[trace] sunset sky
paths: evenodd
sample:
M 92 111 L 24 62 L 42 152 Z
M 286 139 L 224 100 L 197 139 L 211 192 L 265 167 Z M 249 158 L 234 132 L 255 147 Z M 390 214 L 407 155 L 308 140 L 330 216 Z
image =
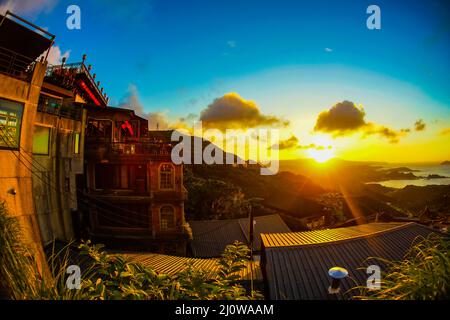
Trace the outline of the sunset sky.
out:
M 255 1 L 251 0 L 183 1 L 116 1 L 98 0 L 66 1 L 62 0 L 16 1 L 0 0 L 0 9 L 8 8 L 56 34 L 56 46 L 51 55 L 51 62 L 57 63 L 63 55 L 68 56 L 68 62 L 77 62 L 86 53 L 113 106 L 130 106 L 149 118 L 151 129 L 172 127 L 187 126 L 200 119 L 212 127 L 224 128 L 229 126 L 247 128 L 263 126 L 279 129 L 283 141 L 279 144 L 283 158 L 312 157 L 321 161 L 334 156 L 342 159 L 399 162 L 422 162 L 450 160 L 450 2 L 446 0 L 416 1 Z M 67 30 L 66 25 L 66 7 L 75 3 L 81 7 L 81 30 Z M 366 26 L 366 9 L 372 3 L 381 7 L 381 30 L 369 30 Z

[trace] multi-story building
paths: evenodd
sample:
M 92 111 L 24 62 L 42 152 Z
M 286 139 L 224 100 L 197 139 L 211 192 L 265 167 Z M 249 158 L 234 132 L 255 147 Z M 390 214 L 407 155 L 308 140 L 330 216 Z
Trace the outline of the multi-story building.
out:
M 78 235 L 121 247 L 139 248 L 151 251 L 184 255 L 189 234 L 184 218 L 184 203 L 186 191 L 183 185 L 183 167 L 174 165 L 170 159 L 170 132 L 160 131 L 148 131 L 148 120 L 136 116 L 132 110 L 107 107 L 108 99 L 92 71 L 92 67 L 85 64 L 86 55 L 80 63 L 66 64 L 65 58 L 60 65 L 47 66 L 46 57 L 55 37 L 46 31 L 7 11 L 0 21 L 0 201 L 5 201 L 8 209 L 20 222 L 27 242 L 37 248 L 42 257 L 42 246 L 56 239 L 67 241 Z
M 4 203 L 10 215 L 16 217 L 20 224 L 24 242 L 35 251 L 36 256 L 39 266 L 44 259 L 39 224 L 32 195 L 34 166 L 32 157 L 34 132 L 33 127 L 36 117 L 38 103 L 47 65 L 45 57 L 53 42 L 54 36 L 42 29 L 8 12 L 4 16 L 0 16 L 0 201 Z
M 86 56 L 84 56 L 82 62 L 77 64 L 65 64 L 64 58 L 62 65 L 48 66 L 41 89 L 33 130 L 33 158 L 35 174 L 33 176 L 33 195 L 43 242 L 48 243 L 55 239 L 66 241 L 71 240 L 74 236 L 72 219 L 76 217 L 78 208 L 76 179 L 78 175 L 82 175 L 84 171 L 84 137 L 87 111 L 83 108 L 86 103 L 91 103 L 99 107 L 106 107 L 107 99 L 103 91 L 95 81 L 95 76 L 91 76 L 90 71 L 91 67 L 84 64 Z
M 148 121 L 138 116 L 131 110 L 111 107 L 101 108 L 89 106 L 86 133 L 85 151 L 86 175 L 83 203 L 89 204 L 84 207 L 89 217 L 89 233 L 96 241 L 123 248 L 142 248 L 150 251 L 181 255 L 185 255 L 187 242 L 190 232 L 184 216 L 184 202 L 187 192 L 183 185 L 183 169 L 181 165 L 173 165 L 170 155 L 172 145 L 169 131 L 148 131 Z

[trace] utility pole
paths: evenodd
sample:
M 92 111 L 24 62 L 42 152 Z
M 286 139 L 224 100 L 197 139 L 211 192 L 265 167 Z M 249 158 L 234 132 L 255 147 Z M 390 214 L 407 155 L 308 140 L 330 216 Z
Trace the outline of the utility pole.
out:
M 253 264 L 254 257 L 253 259 L 253 256 L 254 233 L 254 223 L 255 225 L 253 208 L 256 203 L 261 202 L 265 199 L 262 198 L 252 198 L 248 200 L 249 212 L 249 230 L 248 243 L 250 250 L 250 274 L 251 294 L 253 298 L 254 285 Z
M 253 212 L 253 208 L 252 204 L 250 204 L 249 217 L 249 237 L 250 257 L 250 270 L 251 290 L 251 295 L 253 296 L 254 287 L 253 280 L 253 251 L 254 231 L 254 225 Z

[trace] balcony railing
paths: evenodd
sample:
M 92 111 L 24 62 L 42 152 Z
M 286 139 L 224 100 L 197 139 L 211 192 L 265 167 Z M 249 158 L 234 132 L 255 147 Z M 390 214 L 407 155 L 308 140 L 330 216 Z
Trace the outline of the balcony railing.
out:
M 49 114 L 52 114 L 57 116 L 74 120 L 81 121 L 82 117 L 82 106 L 80 105 L 68 103 L 61 103 L 61 100 L 53 99 L 41 96 L 38 104 L 37 111 Z
M 29 81 L 31 78 L 34 65 L 34 60 L 15 52 L 3 47 L 0 47 L 0 72 L 18 78 L 22 80 Z
M 76 81 L 80 75 L 85 76 L 90 83 L 92 88 L 96 91 L 96 97 L 100 99 L 104 105 L 107 105 L 108 101 L 101 89 L 100 90 L 98 86 L 90 72 L 83 62 L 79 62 L 81 63 L 76 63 L 60 65 L 53 65 L 48 67 L 46 73 L 46 81 L 70 90 L 75 89 L 76 85 Z M 80 93 L 82 96 L 83 94 L 81 91 Z
M 86 137 L 86 151 L 91 154 L 95 153 L 101 157 L 106 157 L 112 155 L 121 155 L 126 156 L 145 155 L 155 157 L 170 157 L 171 151 L 171 144 L 166 144 L 156 143 L 148 141 L 144 141 L 147 139 L 139 139 L 139 142 L 112 142 L 104 141 L 104 139 Z

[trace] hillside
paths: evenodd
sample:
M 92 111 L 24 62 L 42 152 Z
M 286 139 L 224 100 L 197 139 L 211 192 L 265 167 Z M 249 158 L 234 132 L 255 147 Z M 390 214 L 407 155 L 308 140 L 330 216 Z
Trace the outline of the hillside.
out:
M 185 185 L 189 193 L 186 209 L 188 219 L 234 218 L 248 214 L 245 208 L 249 199 L 254 198 L 261 199 L 255 214 L 266 214 L 276 212 L 295 219 L 324 216 L 326 209 L 320 201 L 321 196 L 333 193 L 341 194 L 343 219 L 350 219 L 360 216 L 367 217 L 382 213 L 387 217 L 396 216 L 416 215 L 427 206 L 433 210 L 449 212 L 448 196 L 450 186 L 406 187 L 402 189 L 387 188 L 377 184 L 368 184 L 364 182 L 388 179 L 402 179 L 407 177 L 414 179 L 414 171 L 404 167 L 383 170 L 379 163 L 352 162 L 335 159 L 324 165 L 320 165 L 308 159 L 280 161 L 280 171 L 277 175 L 267 176 L 261 175 L 259 165 L 238 166 L 228 165 L 185 165 Z M 210 143 L 206 141 L 202 142 L 203 148 Z
M 242 167 L 235 167 L 228 165 L 190 165 L 185 168 L 191 171 L 195 176 L 205 179 L 214 179 L 224 181 L 241 189 L 246 198 L 262 198 L 264 206 L 286 212 L 296 217 L 303 217 L 320 214 L 321 208 L 314 199 L 326 192 L 323 188 L 315 184 L 306 177 L 294 174 L 290 172 L 280 172 L 279 174 L 271 176 L 262 176 L 258 166 Z

